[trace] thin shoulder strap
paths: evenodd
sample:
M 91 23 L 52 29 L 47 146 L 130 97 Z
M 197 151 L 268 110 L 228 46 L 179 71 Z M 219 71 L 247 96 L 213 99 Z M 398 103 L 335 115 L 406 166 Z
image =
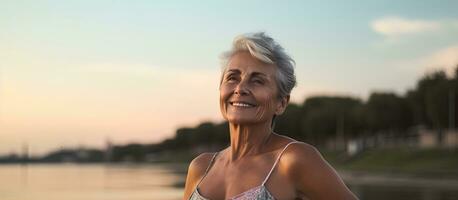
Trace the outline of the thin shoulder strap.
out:
M 203 176 L 202 177 L 199 181 L 196 187 L 197 188 L 200 184 L 204 178 L 207 174 L 213 164 L 214 161 L 216 157 L 219 152 L 218 152 L 214 153 L 214 154 L 209 164 L 206 169 L 206 171 L 205 171 Z
M 290 145 L 294 143 L 301 143 L 298 141 L 295 141 L 288 143 L 279 154 L 276 159 L 275 162 L 272 167 L 265 179 L 262 183 L 263 186 L 267 181 L 269 178 L 271 174 L 274 170 L 279 160 L 283 153 L 287 148 Z

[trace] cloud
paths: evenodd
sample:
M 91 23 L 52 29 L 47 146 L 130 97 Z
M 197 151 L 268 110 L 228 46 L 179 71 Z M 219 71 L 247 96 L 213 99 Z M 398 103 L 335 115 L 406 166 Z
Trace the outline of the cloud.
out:
M 412 19 L 408 19 L 396 16 L 391 16 L 387 17 L 383 17 L 379 19 L 372 21 L 370 25 L 373 31 L 377 33 L 386 37 L 394 37 L 425 33 L 442 32 L 447 32 L 452 30 L 458 30 L 458 20 L 454 19 L 428 20 Z
M 432 54 L 425 59 L 424 64 L 426 71 L 441 69 L 446 70 L 447 74 L 451 75 L 453 74 L 455 69 L 458 65 L 458 43 L 457 45 L 451 46 L 440 50 Z
M 403 35 L 408 34 L 419 33 L 423 32 L 436 31 L 440 29 L 443 25 L 443 23 L 438 21 L 426 20 L 414 20 L 406 19 L 399 17 L 383 17 L 385 18 L 378 19 L 372 22 L 371 26 L 374 31 L 382 35 L 389 36 Z
M 431 53 L 425 56 L 420 57 L 413 59 L 408 60 L 396 61 L 394 64 L 396 67 L 410 71 L 416 71 L 417 75 L 421 75 L 425 73 L 437 70 L 443 70 L 449 75 L 453 75 L 454 71 L 458 64 L 458 43 L 438 50 Z

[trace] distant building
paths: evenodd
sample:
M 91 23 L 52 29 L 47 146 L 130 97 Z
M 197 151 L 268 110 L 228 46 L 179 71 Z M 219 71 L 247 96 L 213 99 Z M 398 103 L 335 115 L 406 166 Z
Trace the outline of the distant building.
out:
M 443 146 L 449 148 L 453 148 L 458 147 L 458 130 L 454 129 L 455 130 L 448 130 L 444 131 L 443 140 Z
M 29 160 L 29 148 L 28 143 L 23 143 L 22 150 L 22 152 L 21 159 L 24 164 L 28 162 Z
M 107 138 L 106 142 L 105 157 L 105 159 L 104 157 L 105 162 L 110 162 L 112 160 L 113 150 L 113 146 L 112 142 L 108 139 Z
M 418 147 L 423 148 L 431 148 L 436 147 L 439 145 L 439 141 L 438 134 L 434 131 L 426 129 L 422 129 L 418 130 L 418 139 L 419 137 L 418 143 Z
M 401 148 L 405 147 L 425 149 L 430 148 L 458 148 L 458 129 L 451 129 L 445 130 L 440 134 L 438 130 L 434 130 L 421 127 L 417 127 L 410 130 L 405 135 L 400 135 L 395 132 L 382 132 L 369 136 L 353 138 L 346 140 L 346 151 L 349 156 L 355 155 L 367 148 Z M 340 150 L 336 148 L 336 139 L 333 138 L 327 141 L 326 145 L 327 149 Z
M 418 132 L 418 147 L 421 148 L 436 148 L 440 147 L 449 148 L 458 148 L 458 130 L 454 129 L 452 129 L 444 130 L 440 135 L 438 130 L 423 129 L 419 129 Z
M 358 153 L 364 149 L 364 142 L 360 139 L 352 139 L 347 142 L 347 154 L 350 156 L 352 156 Z

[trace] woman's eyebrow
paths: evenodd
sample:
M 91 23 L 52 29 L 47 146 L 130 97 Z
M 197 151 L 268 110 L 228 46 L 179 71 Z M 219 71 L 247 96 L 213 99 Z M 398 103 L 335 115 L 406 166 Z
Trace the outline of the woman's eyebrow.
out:
M 258 72 L 252 72 L 250 76 L 253 77 L 260 77 L 266 79 L 268 79 L 268 75 L 264 74 L 266 73 Z M 224 74 L 226 75 L 227 74 L 241 74 L 241 71 L 238 69 L 231 69 L 227 70 Z
M 225 72 L 226 74 L 229 73 L 235 73 L 240 74 L 241 73 L 240 70 L 236 69 L 230 69 Z
M 268 78 L 269 77 L 265 74 L 260 72 L 253 72 L 251 76 L 256 77 Z

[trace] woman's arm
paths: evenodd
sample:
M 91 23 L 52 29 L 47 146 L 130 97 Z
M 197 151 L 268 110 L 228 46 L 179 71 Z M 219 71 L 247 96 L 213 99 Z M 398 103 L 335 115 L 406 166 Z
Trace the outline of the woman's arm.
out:
M 188 171 L 185 186 L 183 200 L 188 200 L 200 180 L 205 172 L 206 169 L 213 155 L 212 153 L 203 153 L 192 160 L 188 168 Z
M 356 200 L 358 199 L 347 187 L 334 169 L 328 164 L 315 147 L 304 143 L 293 144 L 285 154 L 283 159 L 286 164 L 288 175 L 296 187 L 297 190 L 313 200 L 327 200 L 331 199 L 342 200 Z

